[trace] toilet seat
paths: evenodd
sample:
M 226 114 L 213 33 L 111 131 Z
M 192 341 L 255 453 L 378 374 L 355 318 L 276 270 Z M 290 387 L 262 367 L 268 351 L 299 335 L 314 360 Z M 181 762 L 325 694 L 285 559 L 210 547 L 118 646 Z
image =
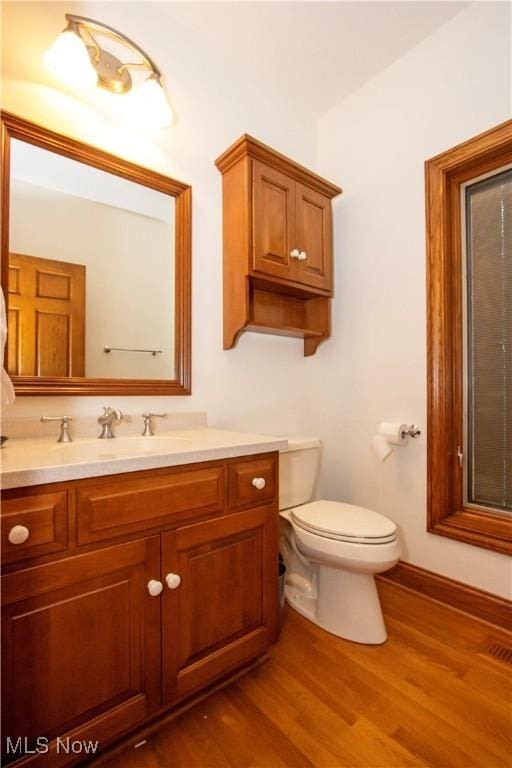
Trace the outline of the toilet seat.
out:
M 354 544 L 378 545 L 394 542 L 397 538 L 397 528 L 393 522 L 381 514 L 369 509 L 341 502 L 321 500 L 301 505 L 290 510 L 290 516 L 293 523 L 304 530 L 321 537 Z

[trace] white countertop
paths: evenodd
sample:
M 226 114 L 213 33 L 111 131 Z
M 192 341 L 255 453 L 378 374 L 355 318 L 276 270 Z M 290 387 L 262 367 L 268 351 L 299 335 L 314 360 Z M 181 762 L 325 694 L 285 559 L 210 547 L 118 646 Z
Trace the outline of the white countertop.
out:
M 8 440 L 0 450 L 2 488 L 7 489 L 150 469 L 160 468 L 281 450 L 287 448 L 287 440 L 282 438 L 202 427 L 155 434 L 151 437 L 129 436 L 109 440 L 89 439 L 75 439 L 72 443 L 62 444 L 51 438 L 28 438 Z

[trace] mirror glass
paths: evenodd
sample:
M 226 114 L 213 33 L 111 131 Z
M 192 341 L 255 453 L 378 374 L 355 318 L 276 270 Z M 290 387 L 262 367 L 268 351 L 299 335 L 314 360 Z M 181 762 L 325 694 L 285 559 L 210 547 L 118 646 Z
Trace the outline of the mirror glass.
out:
M 106 378 L 111 379 L 174 379 L 175 197 L 25 142 L 13 138 L 10 159 L 9 299 L 8 372 L 17 376 Z

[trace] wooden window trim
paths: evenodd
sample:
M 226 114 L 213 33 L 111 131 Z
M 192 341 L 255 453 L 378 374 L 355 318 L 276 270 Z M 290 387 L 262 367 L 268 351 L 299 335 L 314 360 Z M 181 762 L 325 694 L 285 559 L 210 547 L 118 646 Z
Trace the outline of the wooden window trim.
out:
M 461 277 L 462 251 L 460 189 L 464 182 L 512 162 L 512 119 L 426 162 L 427 292 L 427 410 L 428 432 L 427 457 L 427 531 L 505 554 L 512 554 L 512 520 L 500 515 L 463 505 L 463 474 L 457 457 L 457 445 L 463 445 L 463 402 L 462 281 Z

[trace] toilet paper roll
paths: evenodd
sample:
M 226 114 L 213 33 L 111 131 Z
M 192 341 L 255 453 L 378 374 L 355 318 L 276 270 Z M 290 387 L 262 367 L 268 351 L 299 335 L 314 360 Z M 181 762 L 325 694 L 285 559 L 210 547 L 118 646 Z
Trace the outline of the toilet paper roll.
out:
M 408 426 L 405 424 L 382 422 L 379 426 L 379 433 L 388 443 L 392 445 L 405 446 L 406 444 Z M 401 437 L 403 433 L 405 436 Z
M 373 436 L 372 440 L 373 448 L 377 456 L 382 463 L 393 453 L 393 448 L 381 434 Z

